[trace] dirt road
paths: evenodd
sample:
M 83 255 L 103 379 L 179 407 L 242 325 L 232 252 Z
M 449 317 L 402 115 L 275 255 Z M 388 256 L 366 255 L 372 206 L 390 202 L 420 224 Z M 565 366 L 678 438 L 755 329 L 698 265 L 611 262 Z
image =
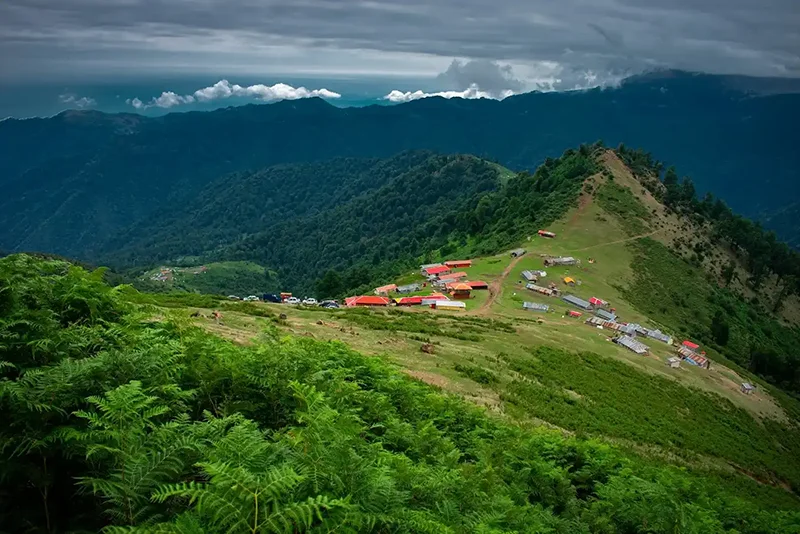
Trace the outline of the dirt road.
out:
M 490 283 L 488 288 L 489 292 L 489 296 L 485 302 L 477 309 L 472 311 L 472 314 L 479 315 L 485 315 L 494 303 L 502 290 L 502 283 L 506 280 L 510 273 L 522 258 L 526 256 L 524 253 L 523 255 L 513 258 L 509 264 L 504 270 L 498 279 L 495 280 Z

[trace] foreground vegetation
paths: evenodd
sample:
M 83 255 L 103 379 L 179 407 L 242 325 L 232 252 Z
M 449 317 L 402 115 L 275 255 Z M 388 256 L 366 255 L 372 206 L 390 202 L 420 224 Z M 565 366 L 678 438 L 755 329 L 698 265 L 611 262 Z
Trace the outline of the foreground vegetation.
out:
M 379 359 L 364 357 L 341 344 L 282 338 L 268 327 L 257 345 L 240 347 L 192 328 L 179 313 L 148 321 L 154 311 L 130 303 L 132 290 L 105 286 L 101 272 L 89 273 L 61 262 L 13 255 L 0 261 L 0 405 L 5 423 L 0 431 L 0 522 L 7 531 L 226 532 L 554 532 L 795 532 L 800 524 L 798 511 L 767 510 L 763 503 L 730 495 L 716 480 L 694 477 L 678 469 L 639 461 L 595 440 L 566 437 L 558 432 L 526 429 L 487 417 L 481 410 L 403 377 Z

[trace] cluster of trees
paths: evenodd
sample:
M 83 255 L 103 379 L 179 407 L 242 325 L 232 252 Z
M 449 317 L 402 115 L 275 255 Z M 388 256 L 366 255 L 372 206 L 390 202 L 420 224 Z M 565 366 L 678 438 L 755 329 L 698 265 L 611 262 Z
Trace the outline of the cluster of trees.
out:
M 757 290 L 770 274 L 776 274 L 783 284 L 787 293 L 800 293 L 800 254 L 778 239 L 774 232 L 765 230 L 761 224 L 736 214 L 720 199 L 708 193 L 699 199 L 693 181 L 687 177 L 680 179 L 674 167 L 668 167 L 653 158 L 651 154 L 639 149 L 632 149 L 621 144 L 616 151 L 652 193 L 669 208 L 712 225 L 715 238 L 727 243 L 746 265 L 750 274 L 749 282 Z
M 528 430 L 491 418 L 475 407 L 404 377 L 376 358 L 366 358 L 337 343 L 281 339 L 269 329 L 262 343 L 244 348 L 196 330 L 179 312 L 151 322 L 148 310 L 131 305 L 129 289 L 105 286 L 102 272 L 90 273 L 60 261 L 11 256 L 0 261 L 0 451 L 0 522 L 4 531 L 76 531 L 218 533 L 289 532 L 551 532 L 555 533 L 796 532 L 800 513 L 727 494 L 718 483 L 660 464 L 642 463 L 596 441 L 567 437 L 558 432 Z

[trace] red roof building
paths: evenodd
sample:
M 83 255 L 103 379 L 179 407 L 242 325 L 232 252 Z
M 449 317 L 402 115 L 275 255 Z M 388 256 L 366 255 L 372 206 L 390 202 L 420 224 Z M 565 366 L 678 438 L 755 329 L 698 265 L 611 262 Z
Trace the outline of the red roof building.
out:
M 453 283 L 449 288 L 454 299 L 466 299 L 470 297 L 471 288 L 468 284 L 464 283 Z
M 552 238 L 556 237 L 556 234 L 552 232 L 544 230 L 538 230 L 538 235 L 545 237 Z
M 472 263 L 472 260 L 453 260 L 449 261 L 444 261 L 444 265 L 449 267 L 458 268 L 471 267 Z
M 435 266 L 427 268 L 423 271 L 428 275 L 440 275 L 445 274 L 450 272 L 451 268 L 445 265 L 440 266 Z
M 484 281 L 467 281 L 466 284 L 470 286 L 473 290 L 478 289 L 488 289 L 488 283 Z
M 698 348 L 699 350 L 699 345 L 687 340 L 686 340 L 681 344 L 685 347 L 695 352 Z
M 395 299 L 395 303 L 399 306 L 421 305 L 423 297 L 421 296 L 414 296 L 410 297 L 403 297 Z
M 468 278 L 468 274 L 465 272 L 457 272 L 455 273 L 451 273 L 446 275 L 442 275 L 439 277 L 440 281 L 446 281 L 444 282 L 455 281 L 464 278 Z
M 582 315 L 582 313 L 577 311 L 571 310 L 567 312 L 570 317 L 575 317 L 575 318 L 583 316 Z
M 599 299 L 595 297 L 591 297 L 589 300 L 590 304 L 597 306 L 604 306 L 608 304 L 608 302 L 601 299 Z
M 345 299 L 345 304 L 347 307 L 364 306 L 386 306 L 390 304 L 390 299 L 386 297 L 376 296 L 353 296 Z

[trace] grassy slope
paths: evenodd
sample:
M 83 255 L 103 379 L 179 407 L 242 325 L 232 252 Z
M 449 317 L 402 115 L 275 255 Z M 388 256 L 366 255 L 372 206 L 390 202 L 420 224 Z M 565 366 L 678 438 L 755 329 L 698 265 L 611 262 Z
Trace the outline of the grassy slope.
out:
M 672 350 L 658 341 L 648 341 L 652 355 L 641 357 L 609 342 L 607 333 L 563 316 L 568 308 L 561 300 L 538 296 L 525 290 L 519 275 L 523 269 L 542 268 L 541 254 L 572 254 L 583 261 L 580 267 L 548 269 L 547 281 L 560 281 L 567 274 L 582 282 L 570 291 L 584 298 L 595 296 L 609 300 L 624 320 L 665 328 L 658 322 L 624 298 L 634 284 L 635 230 L 648 235 L 659 228 L 652 220 L 624 221 L 607 212 L 609 198 L 602 199 L 604 177 L 597 177 L 593 189 L 601 189 L 600 200 L 584 195 L 579 206 L 549 228 L 559 235 L 552 240 L 535 237 L 524 245 L 530 252 L 502 279 L 511 259 L 506 254 L 478 259 L 466 270 L 472 279 L 483 279 L 498 286 L 499 295 L 490 309 L 482 308 L 489 292 L 477 292 L 465 314 L 444 314 L 423 310 L 325 311 L 260 304 L 253 308 L 285 313 L 287 318 L 279 323 L 286 332 L 323 339 L 341 339 L 363 353 L 385 357 L 414 377 L 472 399 L 491 410 L 574 431 L 591 433 L 651 457 L 689 466 L 704 476 L 722 477 L 727 487 L 782 505 L 798 502 L 787 493 L 736 475 L 745 472 L 760 480 L 776 484 L 800 485 L 800 436 L 793 421 L 800 412 L 797 401 L 763 387 L 750 397 L 739 393 L 738 384 L 746 378 L 716 361 L 711 371 L 685 365 L 676 371 L 663 365 Z M 244 343 L 256 335 L 264 319 L 230 308 L 221 326 L 204 319 L 206 328 Z M 551 313 L 535 314 L 521 310 L 523 299 L 551 304 Z M 434 343 L 434 355 L 419 351 L 423 342 Z M 397 283 L 418 280 L 420 275 L 410 272 Z M 626 203 L 625 193 L 614 188 L 612 197 Z M 541 346 L 554 347 L 539 353 Z M 625 182 L 617 175 L 613 183 Z M 478 368 L 490 374 L 475 373 Z
M 263 267 L 253 262 L 241 261 L 228 261 L 203 264 L 208 269 L 204 272 L 198 272 L 200 267 L 177 267 L 167 266 L 174 270 L 172 280 L 162 281 L 154 281 L 150 279 L 152 275 L 158 273 L 160 269 L 154 269 L 146 272 L 133 284 L 143 290 L 160 292 L 169 291 L 184 291 L 208 294 L 226 295 L 232 293 L 242 297 L 250 295 L 256 295 L 260 296 L 269 285 L 270 279 L 269 272 Z

